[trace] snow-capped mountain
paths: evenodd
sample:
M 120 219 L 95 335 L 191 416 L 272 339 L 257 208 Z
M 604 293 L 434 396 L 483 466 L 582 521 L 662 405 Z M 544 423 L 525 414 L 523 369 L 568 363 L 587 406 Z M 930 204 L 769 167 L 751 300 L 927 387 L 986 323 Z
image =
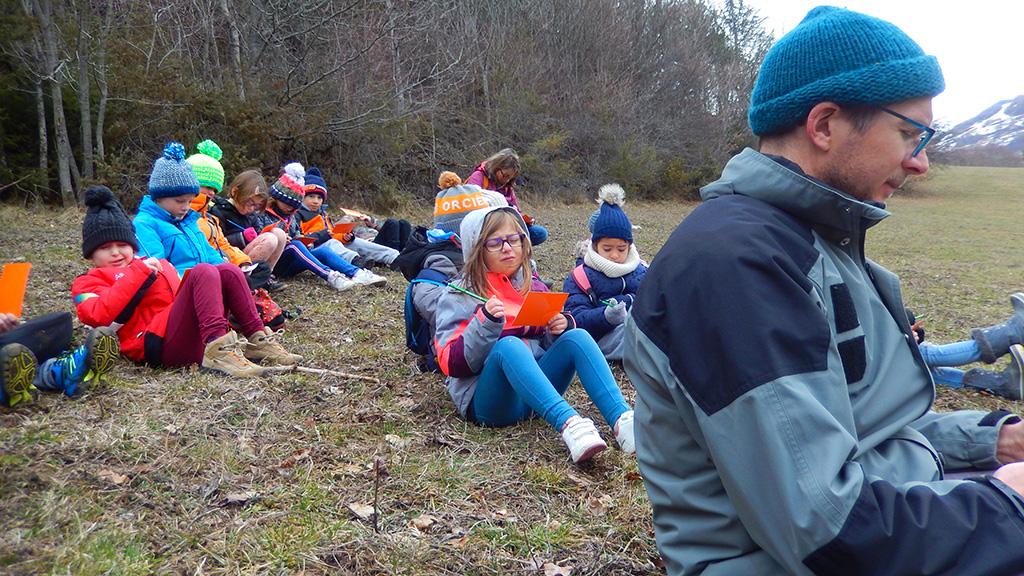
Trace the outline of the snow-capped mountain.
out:
M 991 106 L 976 116 L 945 131 L 940 140 L 936 142 L 937 148 L 946 151 L 954 151 L 979 148 L 1000 149 L 1016 152 L 1024 151 L 1024 94 L 1011 100 L 1003 100 Z

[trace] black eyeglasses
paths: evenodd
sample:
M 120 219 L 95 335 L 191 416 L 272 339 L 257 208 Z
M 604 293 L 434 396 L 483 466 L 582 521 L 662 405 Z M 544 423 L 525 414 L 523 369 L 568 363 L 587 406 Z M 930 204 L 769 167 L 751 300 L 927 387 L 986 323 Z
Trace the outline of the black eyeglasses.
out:
M 501 251 L 506 243 L 512 248 L 517 248 L 521 246 L 526 235 L 521 233 L 516 234 L 512 234 L 505 237 L 497 237 L 489 239 L 484 242 L 485 249 L 489 252 L 497 252 Z
M 921 133 L 914 137 L 918 142 L 910 157 L 915 157 L 924 149 L 935 134 L 936 130 L 895 111 L 884 107 L 877 107 L 882 111 L 900 119 L 921 130 Z

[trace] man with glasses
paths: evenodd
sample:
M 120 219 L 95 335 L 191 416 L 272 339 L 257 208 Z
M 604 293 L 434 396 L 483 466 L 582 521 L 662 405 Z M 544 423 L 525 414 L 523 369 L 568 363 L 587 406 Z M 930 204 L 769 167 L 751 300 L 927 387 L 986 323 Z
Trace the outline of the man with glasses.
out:
M 627 326 L 624 364 L 637 390 L 636 435 L 639 465 L 653 506 L 656 539 L 670 574 L 1015 574 L 1024 568 L 1024 471 L 1024 423 L 1008 411 L 932 413 L 933 385 L 909 327 L 896 276 L 864 257 L 865 231 L 889 215 L 884 204 L 909 176 L 926 173 L 933 97 L 945 88 L 939 64 L 894 24 L 840 8 L 818 7 L 773 46 L 763 62 L 751 98 L 749 121 L 761 151 L 745 150 L 729 161 L 720 179 L 701 190 L 705 201 L 675 231 L 648 271 Z M 945 481 L 950 470 L 999 468 L 993 475 Z

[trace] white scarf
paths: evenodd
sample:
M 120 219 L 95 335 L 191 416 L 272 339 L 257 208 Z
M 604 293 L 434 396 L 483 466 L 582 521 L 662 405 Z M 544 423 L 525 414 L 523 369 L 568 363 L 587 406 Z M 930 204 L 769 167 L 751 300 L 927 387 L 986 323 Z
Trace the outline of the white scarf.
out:
M 641 262 L 638 251 L 633 243 L 631 243 L 628 255 L 626 261 L 620 264 L 612 261 L 602 256 L 595 251 L 591 242 L 588 246 L 587 251 L 584 256 L 584 263 L 594 269 L 600 272 L 610 278 L 619 278 L 633 272 Z

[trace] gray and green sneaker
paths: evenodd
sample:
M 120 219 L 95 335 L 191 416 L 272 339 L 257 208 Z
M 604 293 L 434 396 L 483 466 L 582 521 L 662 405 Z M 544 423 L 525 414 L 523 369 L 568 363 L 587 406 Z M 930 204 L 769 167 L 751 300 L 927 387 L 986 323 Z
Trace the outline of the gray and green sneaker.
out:
M 11 343 L 0 348 L 0 401 L 11 408 L 22 402 L 30 402 L 38 398 L 38 391 L 33 384 L 38 368 L 37 360 L 30 349 L 20 343 Z

